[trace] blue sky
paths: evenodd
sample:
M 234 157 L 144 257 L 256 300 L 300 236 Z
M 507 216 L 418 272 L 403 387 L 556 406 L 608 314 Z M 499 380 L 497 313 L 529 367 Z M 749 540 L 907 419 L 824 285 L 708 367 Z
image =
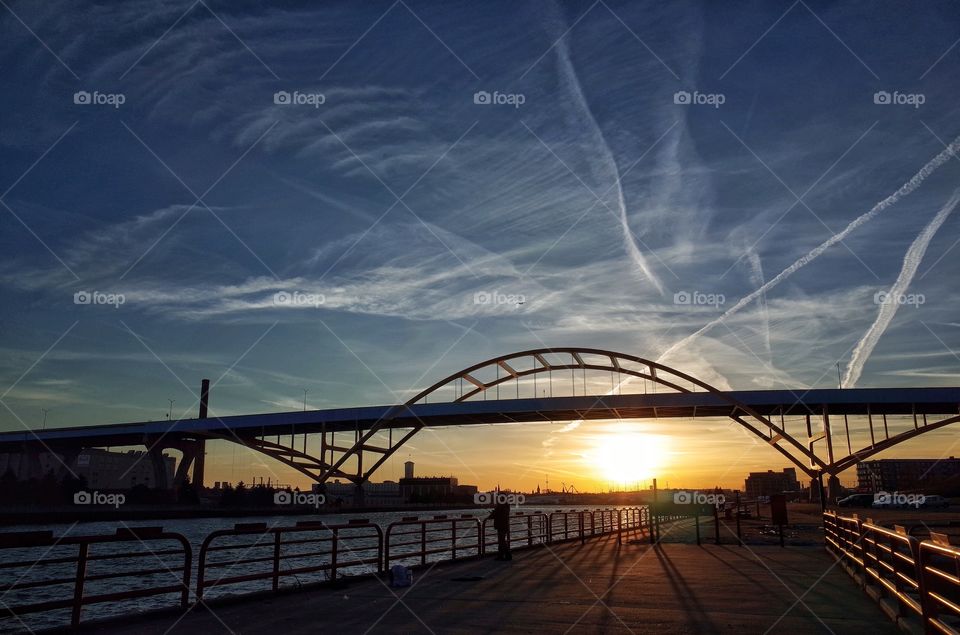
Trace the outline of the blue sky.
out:
M 200 377 L 216 380 L 212 409 L 220 415 L 301 408 L 304 388 L 311 408 L 395 402 L 452 372 L 493 355 L 540 346 L 589 345 L 662 360 L 721 388 L 833 387 L 837 363 L 856 386 L 956 385 L 960 331 L 955 310 L 959 219 L 952 215 L 960 158 L 938 155 L 960 132 L 957 85 L 959 16 L 953 3 L 540 3 L 442 3 L 408 2 L 262 5 L 252 2 L 8 3 L 0 13 L 0 245 L 0 378 L 6 386 L 0 429 L 39 425 L 44 407 L 55 426 L 164 418 L 172 398 L 174 415 L 193 416 Z M 426 441 L 410 451 L 436 470 L 484 481 L 489 465 L 471 476 L 449 449 L 475 433 L 451 433 L 441 445 Z M 546 427 L 521 434 L 526 458 L 575 472 L 573 441 L 561 457 Z M 121 294 L 123 304 L 75 304 L 77 293 Z M 761 447 L 733 472 L 780 463 Z M 842 237 L 793 272 L 790 266 L 840 233 Z M 524 304 L 475 301 L 483 293 L 524 298 Z M 511 438 L 500 432 L 475 439 L 482 450 Z M 934 160 L 933 165 L 887 205 L 874 209 Z M 479 90 L 508 103 L 474 103 Z M 891 293 L 904 304 L 877 303 L 877 293 Z M 277 293 L 323 301 L 276 302 Z M 75 103 L 78 90 L 106 103 Z M 306 103 L 275 103 L 282 90 Z

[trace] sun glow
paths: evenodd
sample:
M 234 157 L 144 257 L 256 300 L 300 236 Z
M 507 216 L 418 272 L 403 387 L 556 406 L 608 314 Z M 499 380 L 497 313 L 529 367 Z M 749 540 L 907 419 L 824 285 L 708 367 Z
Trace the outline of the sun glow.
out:
M 667 440 L 661 436 L 639 433 L 614 433 L 598 438 L 592 451 L 587 457 L 596 472 L 605 480 L 623 485 L 632 485 L 654 478 L 659 470 L 667 464 L 669 451 Z

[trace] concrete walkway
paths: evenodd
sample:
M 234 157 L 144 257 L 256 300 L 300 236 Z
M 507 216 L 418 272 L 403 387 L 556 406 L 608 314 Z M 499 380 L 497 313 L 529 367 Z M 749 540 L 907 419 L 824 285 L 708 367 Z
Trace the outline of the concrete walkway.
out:
M 618 544 L 611 538 L 580 544 L 575 543 L 514 553 L 514 561 L 503 563 L 491 559 L 444 564 L 416 571 L 413 588 L 399 590 L 397 595 L 377 579 L 358 580 L 339 590 L 310 590 L 195 608 L 188 613 L 136 618 L 117 624 L 85 627 L 83 631 L 114 634 L 233 633 L 240 635 L 291 635 L 325 633 L 684 633 L 870 633 L 874 635 L 900 632 L 820 547 L 754 547 L 666 544 L 654 549 L 648 544 Z

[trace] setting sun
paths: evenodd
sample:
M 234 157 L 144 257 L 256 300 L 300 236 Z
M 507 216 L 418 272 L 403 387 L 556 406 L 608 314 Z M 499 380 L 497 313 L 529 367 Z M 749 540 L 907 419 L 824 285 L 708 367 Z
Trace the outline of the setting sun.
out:
M 665 438 L 660 436 L 640 433 L 619 433 L 605 436 L 597 440 L 594 449 L 588 456 L 589 462 L 603 479 L 620 484 L 635 484 L 655 477 L 658 470 L 663 468 L 667 462 L 668 444 Z

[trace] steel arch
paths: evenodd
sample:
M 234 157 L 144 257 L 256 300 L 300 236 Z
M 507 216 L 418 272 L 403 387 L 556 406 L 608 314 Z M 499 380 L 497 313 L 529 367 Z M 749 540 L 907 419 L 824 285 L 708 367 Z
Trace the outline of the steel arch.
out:
M 332 476 L 344 476 L 356 483 L 362 483 L 405 442 L 425 426 L 421 421 L 395 445 L 385 449 L 370 445 L 371 438 L 385 428 L 388 422 L 404 411 L 412 413 L 410 407 L 455 381 L 464 379 L 475 387 L 469 392 L 464 393 L 454 401 L 463 401 L 504 383 L 540 373 L 567 370 L 591 370 L 614 373 L 645 379 L 679 392 L 694 392 L 679 382 L 685 382 L 718 396 L 728 402 L 732 408 L 731 419 L 773 447 L 810 477 L 827 470 L 829 466 L 812 451 L 767 418 L 718 389 L 686 373 L 651 360 L 619 352 L 583 347 L 562 347 L 525 350 L 485 360 L 448 376 L 425 389 L 401 405 L 395 406 L 384 417 L 357 439 L 355 444 L 327 467 L 315 480 L 322 483 Z M 362 470 L 362 452 L 372 450 L 382 454 L 368 471 Z M 478 371 L 490 367 L 497 367 L 497 378 L 491 381 L 483 381 L 474 376 Z M 352 457 L 357 457 L 358 466 L 357 475 L 347 475 L 341 468 Z M 516 370 L 510 362 L 522 358 L 531 358 L 535 361 L 531 368 Z M 552 364 L 546 359 L 548 355 L 569 355 L 569 363 Z M 610 363 L 587 363 L 582 356 L 600 357 Z M 781 445 L 781 440 L 790 445 L 800 456 L 796 456 Z M 506 371 L 505 377 L 499 377 L 499 370 Z M 631 365 L 638 365 L 647 371 L 639 370 Z

